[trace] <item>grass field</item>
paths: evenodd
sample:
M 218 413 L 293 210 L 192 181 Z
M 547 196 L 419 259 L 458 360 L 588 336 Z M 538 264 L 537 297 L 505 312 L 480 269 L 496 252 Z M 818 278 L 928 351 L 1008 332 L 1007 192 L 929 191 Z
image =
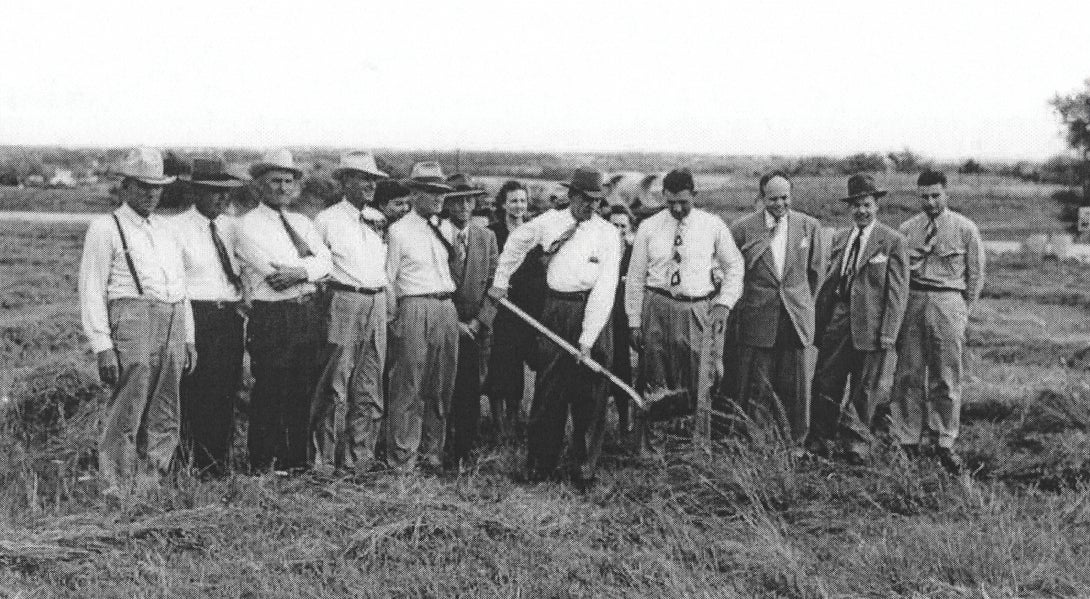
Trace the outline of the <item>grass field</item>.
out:
M 680 446 L 661 461 L 637 466 L 610 439 L 599 486 L 584 496 L 559 483 L 525 485 L 514 482 L 522 447 L 487 446 L 475 470 L 462 476 L 333 480 L 310 477 L 241 476 L 204 483 L 181 473 L 155 496 L 122 504 L 105 502 L 97 493 L 97 482 L 84 476 L 93 463 L 94 415 L 104 395 L 81 335 L 74 290 L 83 227 L 0 224 L 0 330 L 6 403 L 0 440 L 0 597 L 446 597 L 957 597 L 1090 596 L 1090 393 L 1084 371 L 1090 363 L 1080 350 L 1090 345 L 1090 269 L 1073 263 L 1037 262 L 1014 256 L 992 261 L 984 297 L 972 316 L 965 429 L 960 448 L 977 475 L 971 481 L 952 479 L 930 462 L 906 463 L 887 450 L 862 468 L 796 460 L 774 441 L 721 444 L 707 457 Z M 1010 209 L 1024 209 L 1022 191 L 1011 191 Z

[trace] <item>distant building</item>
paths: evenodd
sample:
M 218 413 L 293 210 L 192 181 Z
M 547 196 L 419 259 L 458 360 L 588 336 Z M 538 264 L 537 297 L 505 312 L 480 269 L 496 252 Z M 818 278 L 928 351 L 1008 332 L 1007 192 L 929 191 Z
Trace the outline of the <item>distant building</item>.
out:
M 76 181 L 71 170 L 61 168 L 57 168 L 53 176 L 49 181 L 49 186 L 51 187 L 74 188 L 76 185 Z

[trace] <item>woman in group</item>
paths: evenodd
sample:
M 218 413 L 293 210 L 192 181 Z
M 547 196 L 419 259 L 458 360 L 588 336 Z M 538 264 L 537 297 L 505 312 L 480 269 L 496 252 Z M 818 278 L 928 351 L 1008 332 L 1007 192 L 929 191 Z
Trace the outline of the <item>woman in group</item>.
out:
M 514 432 L 513 427 L 520 414 L 525 379 L 524 364 L 535 370 L 534 356 L 535 334 L 532 328 L 506 309 L 500 308 L 493 324 L 492 341 L 485 392 L 489 398 L 492 417 L 499 436 L 504 437 Z M 540 248 L 535 248 L 511 277 L 508 299 L 535 318 L 540 316 L 546 287 L 544 266 L 541 260 Z M 526 187 L 518 181 L 510 180 L 503 184 L 495 197 L 495 221 L 489 228 L 494 232 L 501 252 L 511 232 L 528 220 L 529 195 Z

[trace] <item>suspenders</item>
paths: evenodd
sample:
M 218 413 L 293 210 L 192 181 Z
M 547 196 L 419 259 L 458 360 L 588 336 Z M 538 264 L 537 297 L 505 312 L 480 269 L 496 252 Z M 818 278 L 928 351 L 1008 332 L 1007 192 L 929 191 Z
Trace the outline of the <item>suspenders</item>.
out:
M 143 288 L 137 273 L 134 262 L 131 256 L 126 237 L 124 233 L 119 219 L 117 215 L 113 213 L 113 219 L 116 225 L 121 241 L 125 258 L 130 275 L 133 280 L 139 295 L 144 296 Z

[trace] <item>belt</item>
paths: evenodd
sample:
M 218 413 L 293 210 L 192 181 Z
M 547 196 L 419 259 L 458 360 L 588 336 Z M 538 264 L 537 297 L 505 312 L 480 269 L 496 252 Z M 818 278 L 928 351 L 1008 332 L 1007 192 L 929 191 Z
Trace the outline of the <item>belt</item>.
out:
M 910 282 L 910 290 L 914 291 L 929 292 L 949 292 L 964 293 L 965 290 L 947 287 L 935 286 L 914 282 Z
M 252 301 L 255 306 L 260 305 L 268 306 L 275 305 L 281 305 L 286 303 L 299 304 L 306 304 L 311 302 L 314 298 L 315 294 L 312 292 L 295 297 L 286 299 L 273 301 L 256 300 Z
M 581 291 L 563 292 L 548 288 L 548 297 L 564 300 L 575 301 L 585 301 L 589 296 L 590 292 L 589 290 Z
M 441 292 L 439 293 L 433 293 L 421 294 L 407 295 L 402 297 L 402 299 L 415 298 L 424 298 L 442 300 L 449 300 L 453 298 L 453 293 L 449 292 Z
M 195 307 L 199 307 L 207 309 L 216 309 L 223 310 L 228 309 L 232 310 L 236 309 L 240 302 L 238 301 L 217 301 L 195 300 L 191 300 L 191 304 Z
M 703 296 L 691 296 L 683 294 L 675 294 L 660 288 L 648 286 L 644 288 L 654 293 L 667 297 L 676 301 L 691 303 L 696 303 L 712 299 L 717 294 L 714 290 Z
M 352 292 L 368 295 L 375 295 L 384 291 L 384 288 L 375 288 L 359 287 L 348 285 L 334 281 L 330 281 L 326 284 L 328 288 L 339 291 Z

